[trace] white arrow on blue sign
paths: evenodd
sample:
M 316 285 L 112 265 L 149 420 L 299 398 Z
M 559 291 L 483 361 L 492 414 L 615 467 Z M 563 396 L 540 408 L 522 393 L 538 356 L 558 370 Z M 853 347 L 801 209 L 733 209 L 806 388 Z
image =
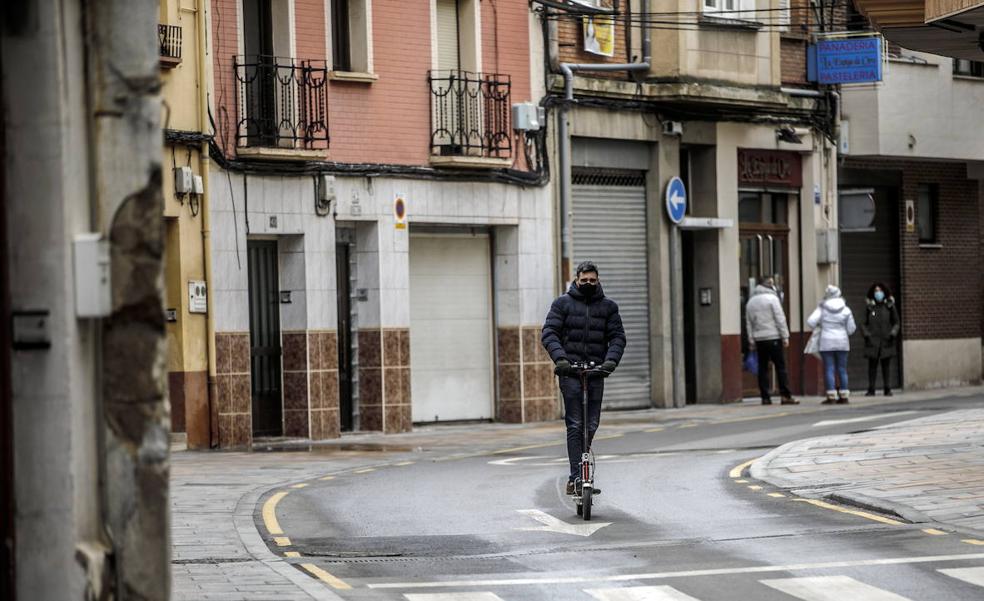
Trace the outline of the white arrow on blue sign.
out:
M 675 224 L 679 224 L 686 214 L 687 202 L 685 186 L 682 180 L 675 175 L 667 184 L 665 197 L 667 214 L 670 220 Z

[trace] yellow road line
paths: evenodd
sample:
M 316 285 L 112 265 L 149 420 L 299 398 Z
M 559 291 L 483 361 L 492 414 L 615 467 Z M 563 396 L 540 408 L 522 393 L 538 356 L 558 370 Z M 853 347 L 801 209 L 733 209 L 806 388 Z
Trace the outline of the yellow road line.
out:
M 762 490 L 762 487 L 757 485 L 750 485 L 747 487 L 751 490 L 755 491 Z
M 286 551 L 284 555 L 289 558 L 298 558 L 302 555 L 299 552 L 295 551 Z
M 321 477 L 320 480 L 323 481 L 329 481 L 335 479 L 335 476 L 329 475 L 330 476 Z
M 290 488 L 296 489 L 300 489 L 304 488 L 308 486 L 308 483 L 299 483 L 291 486 Z
M 700 424 L 694 423 L 686 423 L 678 426 L 678 428 L 682 429 L 683 428 L 690 428 L 695 427 Z
M 961 542 L 973 545 L 984 545 L 984 540 L 972 539 L 962 539 L 962 541 Z
M 280 536 L 273 538 L 276 544 L 281 547 L 286 547 L 291 545 L 291 542 L 289 538 L 285 536 Z
M 937 536 L 942 535 L 946 535 L 947 533 L 943 531 L 936 529 L 929 528 L 921 530 L 924 532 L 924 533 Z
M 749 483 L 748 482 L 748 480 L 742 479 L 737 479 L 733 481 L 736 483 L 743 484 Z
M 363 469 L 356 470 L 352 473 L 359 474 L 368 473 L 376 471 L 376 468 L 365 468 Z
M 415 461 L 402 461 L 404 462 L 395 463 L 394 466 L 407 466 L 415 464 Z
M 822 508 L 853 515 L 878 522 L 891 525 L 904 525 L 903 522 L 875 514 L 859 510 L 845 508 L 822 501 L 811 499 L 794 499 L 794 501 L 808 503 Z
M 787 496 L 781 493 L 774 492 L 772 493 L 768 493 L 768 496 L 776 498 L 784 498 Z
M 665 428 L 663 427 L 654 427 L 656 428 L 646 429 L 645 432 L 650 433 L 660 432 L 665 430 Z
M 301 567 L 309 572 L 313 575 L 333 588 L 341 590 L 347 590 L 352 588 L 351 586 L 343 581 L 324 570 L 313 564 L 301 564 Z
M 754 458 L 734 467 L 729 473 L 729 477 L 734 478 L 740 478 L 743 471 L 754 462 L 758 458 Z
M 772 414 L 755 416 L 751 416 L 736 418 L 732 418 L 720 420 L 714 420 L 707 422 L 711 424 L 734 423 L 757 420 L 770 419 L 786 416 L 791 414 L 791 412 L 781 412 Z
M 272 535 L 284 535 L 277 519 L 275 511 L 277 504 L 289 493 L 286 491 L 281 491 L 270 497 L 264 504 L 262 514 L 264 524 L 268 532 Z
M 613 434 L 604 436 L 596 436 L 594 439 L 595 441 L 600 440 L 605 440 L 610 439 L 619 438 L 624 436 L 624 433 L 615 433 L 617 434 Z

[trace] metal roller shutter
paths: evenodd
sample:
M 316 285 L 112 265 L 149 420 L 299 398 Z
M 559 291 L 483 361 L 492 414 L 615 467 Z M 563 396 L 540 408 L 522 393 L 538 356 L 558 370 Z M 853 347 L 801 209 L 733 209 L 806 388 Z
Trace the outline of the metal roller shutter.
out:
M 618 370 L 605 384 L 604 409 L 644 408 L 650 406 L 649 305 L 645 176 L 644 172 L 624 172 L 604 170 L 575 170 L 572 191 L 573 201 L 574 261 L 593 260 L 599 267 L 602 284 L 606 295 L 618 303 L 627 339 L 627 350 Z

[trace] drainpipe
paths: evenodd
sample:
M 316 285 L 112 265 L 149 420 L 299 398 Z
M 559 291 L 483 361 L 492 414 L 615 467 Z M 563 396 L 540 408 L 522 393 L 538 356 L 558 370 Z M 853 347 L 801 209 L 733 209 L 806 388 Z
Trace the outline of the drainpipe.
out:
M 560 177 L 560 195 L 561 207 L 560 216 L 562 269 L 566 268 L 567 273 L 562 274 L 562 281 L 566 282 L 570 276 L 573 242 L 573 219 L 571 195 L 571 171 L 570 138 L 567 117 L 567 112 L 574 99 L 573 80 L 575 72 L 584 71 L 605 72 L 626 71 L 631 74 L 649 72 L 651 57 L 651 31 L 643 24 L 642 53 L 642 62 L 615 64 L 585 64 L 559 63 L 559 69 L 564 78 L 564 100 L 558 112 L 558 166 Z M 645 17 L 649 15 L 649 0 L 642 0 L 641 14 Z
M 203 141 L 199 153 L 200 172 L 203 179 L 203 192 L 200 211 L 204 274 L 207 289 L 212 298 L 207 305 L 206 321 L 207 387 L 208 424 L 209 430 L 208 447 L 217 445 L 217 395 L 216 361 L 215 356 L 215 314 L 214 310 L 212 253 L 210 231 L 210 193 L 209 180 L 210 164 L 208 143 Z M 196 16 L 198 34 L 198 50 L 197 55 L 199 79 L 199 131 L 204 134 L 208 132 L 208 92 L 210 80 L 208 76 L 208 61 L 206 57 L 207 32 L 208 22 L 206 11 L 209 4 L 208 0 L 198 0 Z

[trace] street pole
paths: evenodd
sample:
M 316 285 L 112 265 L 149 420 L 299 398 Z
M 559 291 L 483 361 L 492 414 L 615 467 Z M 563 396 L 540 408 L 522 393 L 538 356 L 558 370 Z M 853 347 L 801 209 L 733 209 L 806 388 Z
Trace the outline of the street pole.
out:
M 672 395 L 673 407 L 678 408 L 685 406 L 686 402 L 685 385 L 685 355 L 683 347 L 684 334 L 683 330 L 682 269 L 682 259 L 681 238 L 678 225 L 670 224 L 670 246 L 669 250 L 670 268 L 670 304 L 672 363 Z

